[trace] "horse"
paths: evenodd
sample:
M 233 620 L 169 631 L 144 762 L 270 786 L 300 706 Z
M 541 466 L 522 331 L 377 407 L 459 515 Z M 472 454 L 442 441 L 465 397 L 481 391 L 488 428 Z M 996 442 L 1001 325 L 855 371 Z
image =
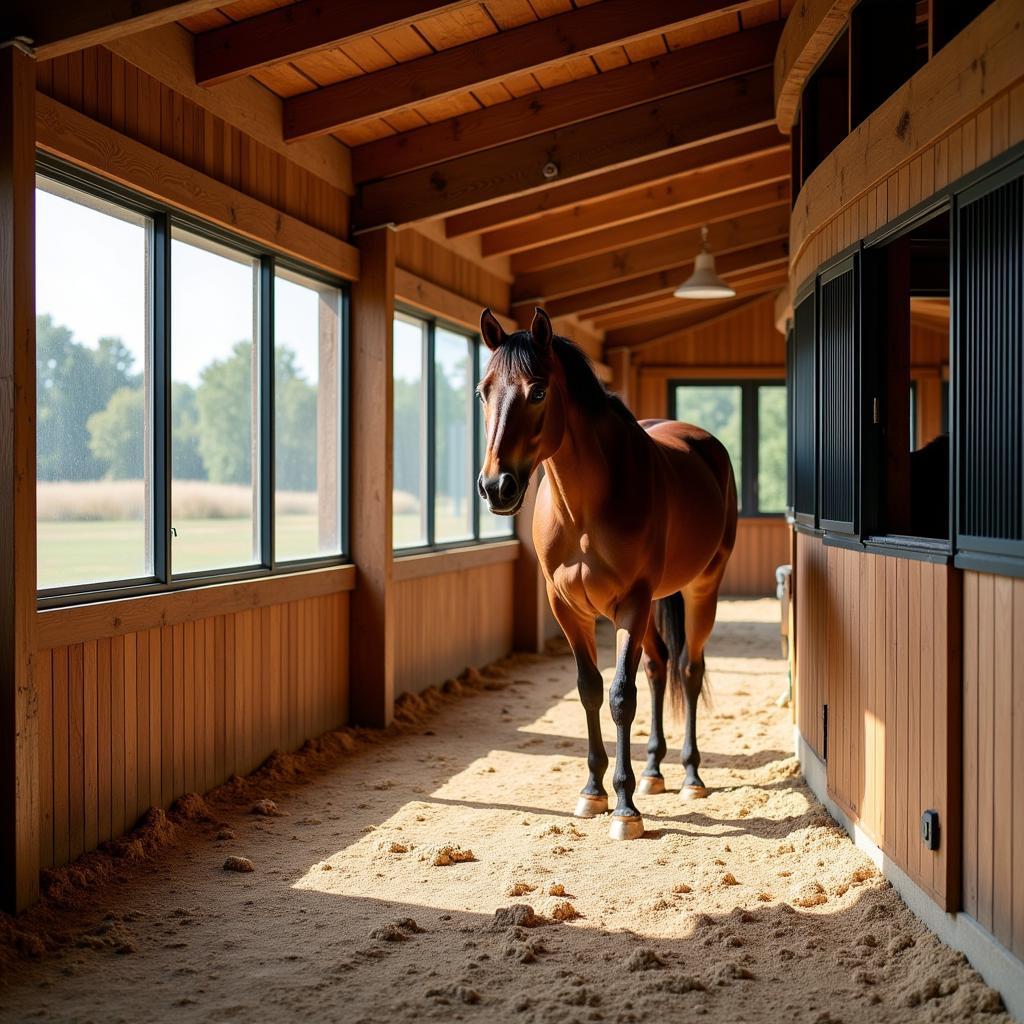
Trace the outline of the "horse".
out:
M 530 329 L 507 333 L 488 308 L 481 313 L 480 334 L 492 354 L 476 391 L 483 404 L 487 443 L 477 489 L 493 514 L 512 516 L 521 510 L 532 474 L 543 464 L 544 472 L 534 504 L 532 533 L 551 609 L 576 659 L 578 693 L 587 718 L 589 775 L 573 813 L 587 819 L 609 810 L 603 779 L 609 763 L 598 719 L 605 689 L 596 661 L 595 627 L 598 616 L 610 618 L 617 630 L 617 661 L 608 701 L 616 732 L 616 761 L 612 779 L 616 798 L 610 833 L 613 839 L 634 839 L 644 835 L 643 819 L 634 801 L 636 782 L 630 759 L 630 731 L 637 707 L 636 677 L 642 652 L 652 700 L 652 721 L 640 794 L 665 793 L 661 764 L 667 750 L 662 713 L 667 682 L 673 705 L 684 716 L 682 799 L 698 799 L 708 794 L 700 775 L 695 715 L 705 676 L 705 646 L 715 622 L 719 589 L 735 540 L 738 513 L 736 484 L 728 451 L 715 437 L 700 428 L 671 420 L 637 420 L 622 401 L 603 386 L 586 355 L 570 340 L 555 335 L 547 312 L 537 307 Z

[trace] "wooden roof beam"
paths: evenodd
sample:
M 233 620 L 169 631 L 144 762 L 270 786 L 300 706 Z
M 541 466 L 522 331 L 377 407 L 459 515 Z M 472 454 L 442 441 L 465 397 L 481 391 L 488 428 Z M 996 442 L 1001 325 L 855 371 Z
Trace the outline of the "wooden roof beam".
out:
M 511 270 L 514 275 L 521 275 L 550 268 L 663 237 L 768 209 L 787 203 L 789 191 L 787 179 L 760 184 L 701 202 L 692 202 L 680 208 L 518 253 L 511 260 Z
M 595 319 L 599 311 L 613 307 L 629 300 L 664 295 L 673 291 L 693 272 L 693 261 L 689 260 L 676 266 L 631 279 L 601 286 L 544 302 L 550 316 L 555 317 L 576 313 L 583 319 Z M 723 276 L 766 268 L 786 265 L 788 261 L 788 243 L 784 238 L 760 243 L 722 256 L 716 260 L 718 273 Z
M 763 126 L 653 157 L 611 170 L 576 179 L 544 189 L 454 214 L 445 220 L 445 229 L 447 237 L 458 237 L 510 227 L 547 215 L 568 211 L 581 211 L 605 201 L 619 198 L 632 191 L 666 183 L 678 176 L 701 170 L 721 169 L 734 162 L 753 158 L 769 152 L 789 154 L 788 141 L 772 126 Z
M 513 284 L 513 303 L 541 302 L 616 283 L 680 265 L 685 260 L 691 260 L 701 247 L 700 227 L 690 228 L 647 243 L 637 244 L 544 270 L 520 275 Z M 754 213 L 721 221 L 710 233 L 710 247 L 717 256 L 763 242 L 788 238 L 789 207 L 785 202 Z
M 271 65 L 341 45 L 354 38 L 387 30 L 421 16 L 439 14 L 468 4 L 473 0 L 458 0 L 446 3 L 435 0 L 378 0 L 374 3 L 357 4 L 347 0 L 304 0 L 296 4 L 267 11 L 261 14 L 198 34 L 195 38 L 195 77 L 198 85 L 213 86 L 254 72 Z
M 513 254 L 543 246 L 547 243 L 557 243 L 672 211 L 699 202 L 703 202 L 763 183 L 789 180 L 789 149 L 777 147 L 752 156 L 697 169 L 633 191 L 585 204 L 579 204 L 535 218 L 485 233 L 481 237 L 481 251 L 486 256 Z
M 224 0 L 105 0 L 101 3 L 91 3 L 80 0 L 7 0 L 0 10 L 0 42 L 22 37 L 30 41 L 37 60 L 50 59 L 118 38 L 206 12 L 223 5 Z
M 355 148 L 352 153 L 354 178 L 359 182 L 375 180 L 495 146 L 739 74 L 772 64 L 781 26 L 776 22 L 631 64 L 610 71 L 469 112 L 450 119 L 379 139 Z
M 346 125 L 371 117 L 380 117 L 427 100 L 441 98 L 498 81 L 509 76 L 589 54 L 606 47 L 631 42 L 646 35 L 675 29 L 730 9 L 740 11 L 754 0 L 723 6 L 719 0 L 605 0 L 599 3 L 541 20 L 292 97 L 285 102 L 284 138 L 292 140 L 333 132 Z
M 739 76 L 511 143 L 362 186 L 354 215 L 357 228 L 367 228 L 387 223 L 404 224 L 426 219 L 549 185 L 553 177 L 564 180 L 639 161 L 657 153 L 675 150 L 772 124 L 771 69 L 761 69 L 749 75 Z

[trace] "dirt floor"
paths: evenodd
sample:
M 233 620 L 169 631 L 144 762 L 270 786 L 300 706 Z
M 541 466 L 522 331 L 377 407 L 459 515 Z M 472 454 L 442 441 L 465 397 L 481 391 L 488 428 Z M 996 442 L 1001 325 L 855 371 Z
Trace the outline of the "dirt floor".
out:
M 405 706 L 406 724 L 387 737 L 334 733 L 299 757 L 277 757 L 261 774 L 152 818 L 134 839 L 50 879 L 51 898 L 16 925 L 0 919 L 0 1019 L 80 1021 L 291 1021 L 401 1022 L 425 1019 L 532 1022 L 685 1020 L 783 1022 L 1009 1021 L 998 999 L 960 955 L 945 947 L 919 923 L 801 783 L 791 752 L 791 713 L 774 705 L 785 681 L 778 640 L 776 601 L 724 603 L 708 655 L 713 706 L 701 712 L 702 775 L 713 794 L 704 802 L 680 804 L 679 728 L 670 728 L 666 795 L 638 798 L 648 831 L 643 839 L 623 844 L 608 840 L 608 818 L 580 821 L 570 816 L 585 775 L 584 723 L 568 655 L 513 659 L 430 700 L 433 709 Z M 648 717 L 644 683 L 632 754 L 638 774 L 643 765 Z M 252 872 L 223 870 L 230 856 L 249 858 Z M 602 662 L 612 663 L 611 632 L 604 634 Z

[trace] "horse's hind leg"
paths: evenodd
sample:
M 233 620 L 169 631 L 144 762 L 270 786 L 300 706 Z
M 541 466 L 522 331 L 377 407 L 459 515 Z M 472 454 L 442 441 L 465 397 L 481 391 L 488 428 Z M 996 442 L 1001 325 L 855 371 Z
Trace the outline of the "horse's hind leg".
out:
M 595 624 L 593 620 L 585 620 L 551 594 L 549 588 L 549 600 L 554 614 L 574 654 L 577 666 L 577 687 L 586 716 L 588 735 L 588 779 L 577 801 L 575 816 L 585 818 L 594 817 L 608 810 L 608 799 L 603 780 L 609 761 L 603 742 L 599 717 L 604 693 L 603 678 L 596 664 Z
M 665 784 L 661 769 L 661 763 L 667 751 L 663 716 L 667 669 L 667 649 L 652 619 L 643 641 L 644 665 L 649 684 L 651 699 L 651 723 L 647 749 L 648 761 L 637 787 L 637 792 L 643 795 L 653 795 L 665 792 Z
M 704 680 L 705 670 L 704 650 L 716 618 L 719 579 L 715 579 L 711 588 L 703 587 L 684 590 L 686 646 L 686 662 L 682 680 L 685 716 L 683 745 L 681 758 L 685 774 L 680 796 L 683 800 L 700 799 L 708 794 L 698 771 L 701 759 L 697 741 L 696 728 L 697 708 Z

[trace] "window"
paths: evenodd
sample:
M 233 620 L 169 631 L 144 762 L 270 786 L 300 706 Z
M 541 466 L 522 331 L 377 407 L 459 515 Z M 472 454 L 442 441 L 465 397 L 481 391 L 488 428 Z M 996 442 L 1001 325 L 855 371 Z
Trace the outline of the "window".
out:
M 669 387 L 670 410 L 674 418 L 697 425 L 715 435 L 728 450 L 736 479 L 740 511 L 742 515 L 780 514 L 785 511 L 787 462 L 786 389 L 782 382 L 741 381 L 731 382 L 687 382 L 671 381 Z
M 394 444 L 393 543 L 395 549 L 470 543 L 481 538 L 496 539 L 510 536 L 515 526 L 511 518 L 492 516 L 477 495 L 476 482 L 482 457 L 483 419 L 474 391 L 489 354 L 476 337 L 405 312 L 396 314 L 394 325 Z
M 947 210 L 918 221 L 864 250 L 864 317 L 863 446 L 864 532 L 871 540 L 910 538 L 949 543 L 950 470 L 949 435 L 942 430 L 941 384 L 950 367 L 950 216 Z
M 113 187 L 44 159 L 37 179 L 38 575 L 43 604 L 62 603 L 88 592 L 107 597 L 213 580 L 265 574 L 292 563 L 339 561 L 343 548 L 341 447 L 344 403 L 343 293 L 339 285 Z
M 37 399 L 37 563 L 39 588 L 46 589 L 151 577 L 154 571 L 153 520 L 148 499 L 153 485 L 151 433 L 153 297 L 151 283 L 152 219 L 61 183 L 41 177 L 36 191 Z

